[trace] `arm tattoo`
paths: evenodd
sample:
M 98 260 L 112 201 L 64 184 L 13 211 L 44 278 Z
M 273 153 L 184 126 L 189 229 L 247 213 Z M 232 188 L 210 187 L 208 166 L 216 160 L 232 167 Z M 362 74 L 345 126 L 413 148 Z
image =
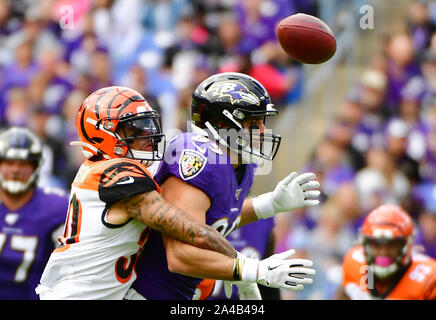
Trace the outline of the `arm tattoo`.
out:
M 219 232 L 207 225 L 201 223 L 197 221 L 180 209 L 165 201 L 159 193 L 152 191 L 146 193 L 133 196 L 121 200 L 122 205 L 130 217 L 135 219 L 141 221 L 148 226 L 158 231 L 166 234 L 181 241 L 200 248 L 218 252 L 235 259 L 237 252 L 231 245 Z

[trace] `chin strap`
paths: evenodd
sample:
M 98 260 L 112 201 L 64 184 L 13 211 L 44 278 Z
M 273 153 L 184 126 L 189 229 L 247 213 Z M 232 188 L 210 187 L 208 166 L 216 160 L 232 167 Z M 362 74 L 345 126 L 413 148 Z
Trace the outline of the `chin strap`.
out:
M 1 185 L 2 189 L 8 190 L 6 191 L 11 194 L 17 194 L 26 191 L 32 182 L 30 178 L 28 181 L 24 183 L 20 181 L 8 180 L 4 181 L 4 180 L 1 181 Z
M 147 151 L 143 151 L 132 149 L 129 148 L 129 150 L 126 155 L 130 153 L 130 156 L 134 159 L 140 162 L 146 167 L 148 167 L 152 165 L 154 161 L 158 161 L 157 160 L 153 160 L 151 159 L 147 160 L 146 157 L 154 156 L 154 152 Z
M 370 266 L 374 269 L 373 270 L 374 274 L 378 277 L 382 279 L 386 278 L 390 276 L 398 271 L 399 267 L 397 262 L 394 262 L 388 266 L 381 266 L 374 264 Z
M 212 134 L 215 140 L 217 141 L 225 147 L 230 149 L 230 148 L 227 143 L 218 133 L 208 121 L 204 123 L 206 124 L 205 125 L 209 130 Z

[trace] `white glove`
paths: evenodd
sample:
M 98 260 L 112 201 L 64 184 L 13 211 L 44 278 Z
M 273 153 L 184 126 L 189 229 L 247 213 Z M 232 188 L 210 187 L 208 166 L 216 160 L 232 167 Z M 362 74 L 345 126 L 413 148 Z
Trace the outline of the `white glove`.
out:
M 237 285 L 240 300 L 262 300 L 262 299 L 257 283 L 253 282 L 235 281 L 224 281 L 224 284 L 225 294 L 228 299 L 230 299 L 232 295 L 232 291 L 233 285 Z
M 252 199 L 253 207 L 258 219 L 266 219 L 274 216 L 281 212 L 290 211 L 298 208 L 314 206 L 319 204 L 318 198 L 320 194 L 319 190 L 320 186 L 319 182 L 312 179 L 316 178 L 314 173 L 304 173 L 299 175 L 295 172 L 291 172 L 287 177 L 280 181 L 272 192 L 266 193 Z
M 295 253 L 294 248 L 287 251 L 273 255 L 266 259 L 262 260 L 247 258 L 243 259 L 243 264 L 241 278 L 242 281 L 251 282 L 255 282 L 269 287 L 278 288 L 295 291 L 303 289 L 305 284 L 311 284 L 314 280 L 308 276 L 313 275 L 317 272 L 314 269 L 310 268 L 313 264 L 312 260 L 302 259 L 287 259 Z

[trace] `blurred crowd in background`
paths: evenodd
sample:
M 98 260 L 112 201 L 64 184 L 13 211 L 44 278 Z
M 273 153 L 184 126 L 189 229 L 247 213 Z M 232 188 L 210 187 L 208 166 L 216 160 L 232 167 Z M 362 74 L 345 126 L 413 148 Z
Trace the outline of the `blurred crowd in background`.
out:
M 436 4 L 431 1 L 409 1 L 406 18 L 380 38 L 382 51 L 375 52 L 367 65 L 363 66 L 361 77 L 352 84 L 322 138 L 316 146 L 304 169 L 315 172 L 320 180 L 323 194 L 322 206 L 307 210 L 302 210 L 296 215 L 281 215 L 276 226 L 279 243 L 276 250 L 293 247 L 299 249 L 299 255 L 311 258 L 318 267 L 314 285 L 298 294 L 282 293 L 288 299 L 331 299 L 341 279 L 341 261 L 348 249 L 358 243 L 359 229 L 366 215 L 381 204 L 392 203 L 400 205 L 408 211 L 416 225 L 416 249 L 436 258 Z
M 290 13 L 305 11 L 310 13 L 316 6 L 309 1 L 284 0 L 264 1 L 259 0 L 241 1 L 227 0 L 215 1 L 168 0 L 160 1 L 126 0 L 43 0 L 39 1 L 23 0 L 0 0 L 0 122 L 3 127 L 14 125 L 27 126 L 36 132 L 49 146 L 44 178 L 49 179 L 46 183 L 68 187 L 82 158 L 69 148 L 69 142 L 76 139 L 74 120 L 77 109 L 89 94 L 99 88 L 117 84 L 131 87 L 142 93 L 160 114 L 164 131 L 174 128 L 185 130 L 190 110 L 190 97 L 195 87 L 211 74 L 223 71 L 238 71 L 252 75 L 264 84 L 278 105 L 286 105 L 295 101 L 301 96 L 301 67 L 291 61 L 278 46 L 275 36 L 275 24 Z
M 294 107 L 304 96 L 304 68 L 289 58 L 278 45 L 275 34 L 275 24 L 292 13 L 302 12 L 322 17 L 327 14 L 318 0 L 113 0 L 0 0 L 0 129 L 14 125 L 27 126 L 46 143 L 40 185 L 60 187 L 67 190 L 83 158 L 80 150 L 69 146 L 69 142 L 77 139 L 74 122 L 77 109 L 88 95 L 96 89 L 112 85 L 124 85 L 140 91 L 161 115 L 164 132 L 173 128 L 186 130 L 192 91 L 204 79 L 217 72 L 232 71 L 247 73 L 263 83 L 279 110 Z M 322 206 L 277 217 L 276 225 L 277 251 L 294 248 L 314 261 L 318 272 L 314 283 L 298 294 L 283 293 L 283 299 L 331 299 L 341 277 L 340 268 L 342 257 L 358 238 L 358 229 L 366 214 L 381 203 L 396 203 L 402 205 L 413 217 L 418 231 L 416 241 L 426 253 L 436 258 L 436 4 L 424 1 L 411 1 L 403 30 L 390 33 L 381 39 L 383 50 L 375 55 L 337 108 L 337 115 L 316 147 L 303 170 L 315 172 L 322 185 Z M 336 0 L 336 4 L 346 1 Z

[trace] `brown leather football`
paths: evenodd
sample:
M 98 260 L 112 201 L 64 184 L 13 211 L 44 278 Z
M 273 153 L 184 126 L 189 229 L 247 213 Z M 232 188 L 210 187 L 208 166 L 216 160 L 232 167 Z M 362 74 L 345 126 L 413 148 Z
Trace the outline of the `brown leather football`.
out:
M 333 33 L 325 22 L 316 17 L 302 13 L 298 13 L 287 17 L 280 21 L 276 29 L 276 33 L 281 46 L 291 58 L 302 63 L 309 64 L 317 64 L 325 62 L 331 58 L 336 51 L 336 41 Z

